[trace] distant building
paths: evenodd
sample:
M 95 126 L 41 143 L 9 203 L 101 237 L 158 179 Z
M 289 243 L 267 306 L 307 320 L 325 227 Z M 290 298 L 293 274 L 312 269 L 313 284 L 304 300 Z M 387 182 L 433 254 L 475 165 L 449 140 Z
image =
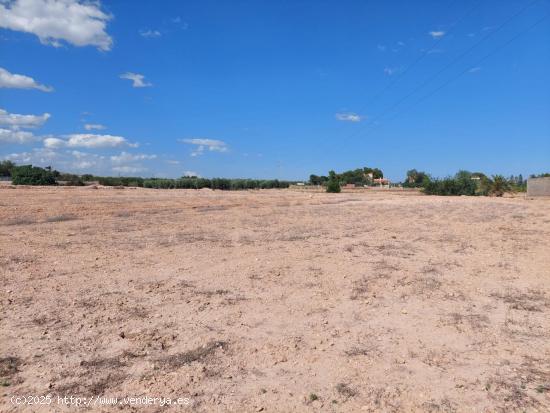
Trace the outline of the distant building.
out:
M 381 186 L 389 186 L 391 182 L 389 179 L 385 178 L 374 178 L 373 181 L 374 184 L 377 184 Z
M 528 179 L 527 184 L 527 196 L 535 197 L 538 196 L 550 196 L 550 177 L 541 177 L 539 178 L 532 178 Z

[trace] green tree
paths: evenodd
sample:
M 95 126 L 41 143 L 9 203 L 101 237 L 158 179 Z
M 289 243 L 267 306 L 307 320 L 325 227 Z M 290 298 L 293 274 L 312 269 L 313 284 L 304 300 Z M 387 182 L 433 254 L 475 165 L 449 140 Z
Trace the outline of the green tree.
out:
M 31 165 L 15 166 L 11 171 L 12 175 L 12 183 L 15 185 L 56 185 L 56 181 L 54 172 L 45 168 L 35 167 Z
M 490 194 L 499 197 L 503 196 L 504 193 L 510 190 L 510 183 L 501 175 L 494 175 L 492 181 L 492 183 L 490 187 Z
M 329 179 L 328 179 L 326 192 L 331 193 L 340 193 L 341 191 L 340 183 L 336 174 L 332 169 L 329 173 Z
M 71 186 L 83 186 L 84 184 L 83 180 L 77 175 L 74 174 L 62 173 L 57 178 L 58 181 L 63 181 L 67 183 L 64 185 Z
M 17 165 L 10 160 L 5 160 L 0 162 L 0 176 L 3 176 L 10 177 L 12 169 Z
M 405 187 L 424 187 L 430 180 L 428 174 L 422 171 L 417 171 L 416 169 L 412 169 L 407 171 L 407 175 L 405 181 L 403 185 Z
M 311 185 L 315 185 L 319 186 L 325 184 L 328 180 L 329 179 L 325 176 L 319 176 L 312 174 L 311 176 L 310 174 L 309 182 Z

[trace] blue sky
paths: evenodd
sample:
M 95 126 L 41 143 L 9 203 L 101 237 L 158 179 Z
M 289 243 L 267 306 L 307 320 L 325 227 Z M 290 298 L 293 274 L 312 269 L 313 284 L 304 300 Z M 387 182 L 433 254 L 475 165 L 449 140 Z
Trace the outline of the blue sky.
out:
M 494 174 L 527 174 L 550 171 L 550 19 L 541 20 L 550 10 L 550 1 L 316 1 L 107 1 L 88 3 L 75 0 L 17 0 L 0 2 L 0 157 L 77 173 L 177 177 L 190 172 L 205 176 L 305 179 L 310 175 L 366 166 L 380 167 L 391 180 L 402 180 L 407 169 L 417 168 L 442 177 L 462 168 Z

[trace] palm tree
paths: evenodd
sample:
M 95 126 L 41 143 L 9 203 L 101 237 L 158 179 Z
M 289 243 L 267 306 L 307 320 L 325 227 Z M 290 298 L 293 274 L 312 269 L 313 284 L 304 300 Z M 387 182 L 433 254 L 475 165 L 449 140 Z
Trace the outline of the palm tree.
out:
M 500 175 L 494 175 L 493 178 L 492 182 L 490 186 L 490 193 L 495 196 L 499 197 L 503 196 L 504 193 L 510 190 L 510 186 L 509 183 L 504 176 Z

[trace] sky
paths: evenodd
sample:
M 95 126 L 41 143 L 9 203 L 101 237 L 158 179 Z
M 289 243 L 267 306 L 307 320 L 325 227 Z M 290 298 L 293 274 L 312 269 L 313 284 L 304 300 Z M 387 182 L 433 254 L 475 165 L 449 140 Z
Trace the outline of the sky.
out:
M 297 1 L 170 1 L 0 0 L 0 159 L 10 159 L 19 164 L 49 165 L 63 172 L 124 176 L 178 177 L 183 176 L 307 179 L 310 175 L 366 167 L 378 167 L 393 181 L 402 181 L 408 169 L 425 170 L 437 178 L 453 174 L 460 169 L 505 175 L 550 172 L 550 0 Z

